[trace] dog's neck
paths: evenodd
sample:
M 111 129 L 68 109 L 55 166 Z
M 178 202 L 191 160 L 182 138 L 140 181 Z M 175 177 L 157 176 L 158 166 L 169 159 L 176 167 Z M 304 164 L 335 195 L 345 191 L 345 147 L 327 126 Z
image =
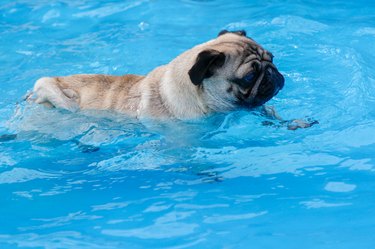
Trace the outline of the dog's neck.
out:
M 185 71 L 180 71 L 178 67 L 176 69 L 175 65 L 171 65 L 165 72 L 163 76 L 160 81 L 160 94 L 164 104 L 170 112 L 175 118 L 182 119 L 196 118 L 206 114 L 208 110 L 206 105 L 201 97 L 200 89 L 192 84 L 188 76 Z
M 168 113 L 154 113 L 150 116 L 167 117 L 173 117 L 179 119 L 189 119 L 196 118 L 213 111 L 205 99 L 201 86 L 197 86 L 193 84 L 187 72 L 195 63 L 196 57 L 191 55 L 198 53 L 198 52 L 204 44 L 201 44 L 181 54 L 165 66 L 161 66 L 155 69 L 150 73 L 146 77 L 143 81 L 144 87 L 141 89 L 149 89 L 145 92 L 140 94 L 144 96 L 141 100 L 140 103 L 141 116 L 145 114 L 149 116 L 148 109 L 164 109 L 160 106 L 164 106 Z M 148 79 L 161 79 L 157 82 L 148 81 Z M 150 96 L 159 96 L 150 100 Z M 162 108 L 154 108 L 159 106 Z

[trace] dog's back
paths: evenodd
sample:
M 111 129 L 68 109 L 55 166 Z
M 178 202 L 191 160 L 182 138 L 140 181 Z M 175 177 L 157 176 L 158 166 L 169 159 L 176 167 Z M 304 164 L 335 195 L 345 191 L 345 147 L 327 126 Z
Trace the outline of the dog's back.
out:
M 133 86 L 138 82 L 144 78 L 144 76 L 132 75 L 117 76 L 103 75 L 71 75 L 73 76 L 59 77 L 43 77 L 36 82 L 34 88 L 34 93 L 36 97 L 35 102 L 39 104 L 43 104 L 50 107 L 54 107 L 66 109 L 71 111 L 75 111 L 78 109 L 97 109 L 101 110 L 110 109 L 121 109 L 123 104 L 124 104 L 122 100 L 126 100 L 126 96 L 128 96 Z M 133 100 L 135 97 L 133 93 Z

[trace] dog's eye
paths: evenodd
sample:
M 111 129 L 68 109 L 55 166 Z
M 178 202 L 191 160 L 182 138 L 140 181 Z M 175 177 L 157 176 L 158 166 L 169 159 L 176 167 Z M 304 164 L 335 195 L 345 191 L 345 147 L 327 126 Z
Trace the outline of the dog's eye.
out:
M 249 83 L 253 81 L 255 79 L 256 75 L 256 74 L 255 72 L 251 72 L 249 73 L 242 79 Z

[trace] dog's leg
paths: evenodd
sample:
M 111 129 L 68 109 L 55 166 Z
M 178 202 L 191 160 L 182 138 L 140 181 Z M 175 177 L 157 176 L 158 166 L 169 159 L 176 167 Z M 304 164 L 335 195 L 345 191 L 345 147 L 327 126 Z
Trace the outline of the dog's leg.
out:
M 41 78 L 35 83 L 34 90 L 35 96 L 36 94 L 35 103 L 42 104 L 48 107 L 53 107 L 65 109 L 74 112 L 78 110 L 79 108 L 77 101 L 78 96 L 76 92 L 70 89 L 61 89 L 57 82 L 55 78 L 45 77 Z
M 293 119 L 295 120 L 283 121 L 287 123 L 287 126 L 288 130 L 295 130 L 299 128 L 308 128 L 316 124 L 320 124 L 319 123 L 317 120 L 309 119 L 307 121 L 298 119 Z
M 275 108 L 271 106 L 267 106 L 263 105 L 261 110 L 262 114 L 263 114 L 267 117 L 273 119 L 281 121 L 283 121 L 283 120 L 280 115 L 276 112 Z
M 295 130 L 299 128 L 308 128 L 314 125 L 319 123 L 317 120 L 309 119 L 306 121 L 298 119 L 288 120 L 284 120 L 276 111 L 272 106 L 267 106 L 263 105 L 261 111 L 262 114 L 267 117 L 276 120 L 280 121 L 281 126 L 282 125 L 286 125 L 289 131 L 290 130 Z M 263 124 L 266 125 L 274 125 L 274 123 L 270 121 L 264 121 Z

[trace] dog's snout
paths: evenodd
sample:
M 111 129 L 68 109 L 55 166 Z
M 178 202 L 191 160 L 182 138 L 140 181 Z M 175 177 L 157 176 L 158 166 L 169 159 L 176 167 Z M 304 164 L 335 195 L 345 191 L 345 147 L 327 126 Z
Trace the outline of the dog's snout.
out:
M 268 66 L 265 71 L 265 78 L 269 83 L 273 84 L 277 91 L 281 90 L 284 86 L 285 80 L 283 76 L 276 68 L 269 66 Z M 275 95 L 277 93 L 276 91 Z
M 283 88 L 284 84 L 284 77 L 280 74 L 276 68 L 270 65 L 267 65 L 264 69 L 264 75 L 258 89 L 258 91 L 255 97 L 252 101 L 252 105 L 255 106 L 259 106 L 265 103 L 271 99 L 274 96 Z

